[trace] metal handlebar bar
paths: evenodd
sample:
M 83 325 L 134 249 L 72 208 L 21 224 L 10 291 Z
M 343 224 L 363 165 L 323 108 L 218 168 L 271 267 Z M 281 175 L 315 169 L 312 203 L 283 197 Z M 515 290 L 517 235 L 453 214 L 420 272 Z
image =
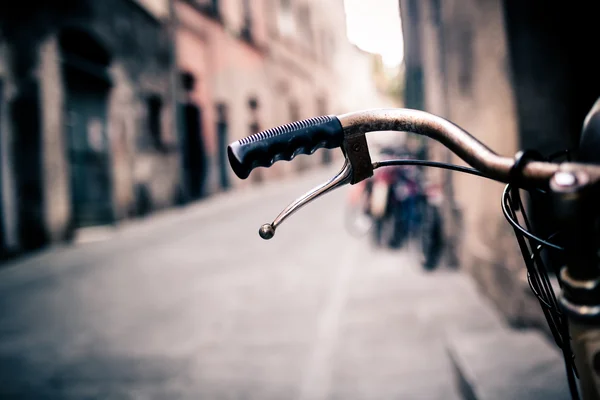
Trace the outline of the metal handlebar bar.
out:
M 402 131 L 427 136 L 441 143 L 474 168 L 483 173 L 486 177 L 503 182 L 508 183 L 510 179 L 510 171 L 514 164 L 514 159 L 500 156 L 463 129 L 449 121 L 443 118 L 422 111 L 407 109 L 376 109 L 360 111 L 341 115 L 338 117 L 346 135 L 361 134 L 376 131 Z M 522 172 L 524 180 L 528 183 L 535 184 L 547 181 L 558 169 L 557 164 L 541 162 L 532 162 L 527 164 Z M 600 174 L 600 167 L 595 173 Z
M 276 227 L 298 209 L 320 196 L 347 183 L 354 184 L 372 176 L 373 170 L 384 165 L 377 163 L 372 163 L 365 136 L 367 132 L 384 131 L 402 131 L 427 136 L 443 144 L 468 164 L 488 178 L 507 183 L 515 179 L 512 175 L 515 164 L 515 159 L 498 155 L 462 128 L 443 118 L 423 111 L 408 109 L 371 109 L 334 116 L 324 116 L 296 122 L 261 132 L 235 142 L 228 146 L 228 155 L 231 166 L 236 175 L 242 179 L 247 178 L 253 169 L 260 166 L 268 167 L 280 160 L 292 160 L 297 154 L 311 154 L 320 148 L 341 148 L 346 158 L 346 163 L 341 171 L 330 181 L 308 192 L 282 211 L 272 223 L 263 225 L 259 231 L 260 236 L 267 240 L 274 236 Z M 596 165 L 567 162 L 560 164 L 542 161 L 532 161 L 525 164 L 519 172 L 519 186 L 547 187 L 552 176 L 559 171 L 571 172 L 585 175 L 585 180 L 594 183 L 600 180 L 600 166 Z

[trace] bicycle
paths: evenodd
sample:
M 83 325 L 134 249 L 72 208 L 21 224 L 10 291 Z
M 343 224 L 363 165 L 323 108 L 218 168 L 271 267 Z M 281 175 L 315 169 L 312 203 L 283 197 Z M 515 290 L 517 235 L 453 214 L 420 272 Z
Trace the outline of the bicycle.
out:
M 600 276 L 598 246 L 598 219 L 595 204 L 600 198 L 600 165 L 595 165 L 588 145 L 585 151 L 589 154 L 577 162 L 557 162 L 555 158 L 545 158 L 533 151 L 520 151 L 514 159 L 498 155 L 466 131 L 446 119 L 421 111 L 406 109 L 374 109 L 333 116 L 322 116 L 292 123 L 258 133 L 230 144 L 227 150 L 231 168 L 240 179 L 246 179 L 255 167 L 268 167 L 278 160 L 292 160 L 297 154 L 311 154 L 319 148 L 341 148 L 346 160 L 340 172 L 332 179 L 308 192 L 291 203 L 271 222 L 261 226 L 259 233 L 263 239 L 271 239 L 280 225 L 301 207 L 321 196 L 345 184 L 353 185 L 372 176 L 375 169 L 389 166 L 414 165 L 449 169 L 490 179 L 507 184 L 502 196 L 501 207 L 504 215 L 513 228 L 527 268 L 529 286 L 538 299 L 555 340 L 563 355 L 566 373 L 572 398 L 579 399 L 580 393 L 585 400 L 600 399 Z M 424 135 L 440 142 L 466 162 L 470 167 L 425 160 L 412 160 L 395 159 L 372 162 L 365 136 L 367 132 L 392 130 Z M 521 195 L 522 190 L 544 197 L 552 207 L 559 231 L 543 239 L 533 233 Z M 600 149 L 600 107 L 595 107 L 586 120 L 584 126 L 588 126 L 587 143 L 595 145 L 596 150 Z M 565 265 L 557 271 L 560 289 L 556 295 L 551 285 L 546 259 L 565 259 Z M 542 257 L 542 250 L 551 250 L 549 257 Z

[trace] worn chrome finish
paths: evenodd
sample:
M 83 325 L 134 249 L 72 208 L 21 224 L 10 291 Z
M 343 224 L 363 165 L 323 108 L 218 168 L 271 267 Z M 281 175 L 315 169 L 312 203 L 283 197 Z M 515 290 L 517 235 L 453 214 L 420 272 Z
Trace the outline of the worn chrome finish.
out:
M 311 190 L 296 200 L 284 209 L 275 219 L 272 223 L 262 225 L 259 231 L 259 235 L 266 240 L 270 239 L 274 236 L 276 228 L 286 219 L 300 208 L 326 193 L 346 184 L 350 183 L 352 176 L 352 168 L 349 162 L 346 161 L 341 171 L 333 178 L 327 182 Z
M 376 131 L 387 131 L 392 130 L 408 132 L 427 136 L 443 144 L 471 166 L 493 179 L 508 183 L 510 171 L 514 164 L 513 158 L 500 156 L 460 127 L 445 119 L 422 111 L 407 109 L 372 109 L 340 115 L 338 117 L 345 131 L 345 135 L 360 134 Z M 546 162 L 530 161 L 523 169 L 522 173 L 525 181 L 531 184 L 546 185 L 553 174 L 559 170 L 569 171 L 580 170 L 587 171 L 594 182 L 600 180 L 600 166 L 575 163 L 567 163 L 557 164 Z

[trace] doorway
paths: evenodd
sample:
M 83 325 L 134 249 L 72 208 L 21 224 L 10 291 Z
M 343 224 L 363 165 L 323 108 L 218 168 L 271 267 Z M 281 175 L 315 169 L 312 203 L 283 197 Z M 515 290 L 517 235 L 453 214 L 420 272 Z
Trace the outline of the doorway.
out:
M 206 155 L 203 138 L 202 119 L 202 111 L 197 105 L 190 102 L 182 105 L 185 146 L 184 158 L 186 166 L 186 171 L 189 197 L 193 200 L 197 200 L 203 198 L 206 194 L 205 182 L 206 180 Z
M 196 86 L 196 79 L 193 74 L 184 71 L 181 75 L 181 82 L 185 95 L 184 101 L 180 106 L 182 129 L 182 138 L 184 145 L 183 157 L 185 176 L 188 194 L 190 200 L 197 200 L 205 197 L 207 193 L 206 186 L 208 162 L 204 140 L 203 119 L 202 108 L 191 98 Z
M 38 83 L 33 79 L 25 79 L 20 84 L 19 93 L 12 101 L 10 105 L 10 118 L 13 123 L 13 143 L 11 147 L 15 161 L 15 182 L 17 197 L 17 210 L 19 247 L 24 250 L 33 250 L 43 246 L 48 242 L 44 224 L 43 199 L 42 141 L 41 120 L 41 107 Z
M 66 31 L 61 34 L 60 41 L 64 61 L 63 70 L 66 92 L 65 110 L 66 116 L 67 153 L 70 166 L 72 222 L 73 228 L 107 224 L 114 221 L 112 198 L 112 185 L 110 171 L 110 162 L 109 143 L 107 135 L 107 100 L 110 87 L 110 80 L 106 70 L 110 61 L 109 55 L 94 38 L 82 31 Z

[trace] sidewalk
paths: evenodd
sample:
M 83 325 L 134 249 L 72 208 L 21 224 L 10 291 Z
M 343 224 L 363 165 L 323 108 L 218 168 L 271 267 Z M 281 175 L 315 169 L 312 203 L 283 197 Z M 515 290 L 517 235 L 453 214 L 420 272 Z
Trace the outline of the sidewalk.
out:
M 439 318 L 443 321 L 445 346 L 457 377 L 457 383 L 463 399 L 490 400 L 518 399 L 522 400 L 571 399 L 562 354 L 554 342 L 549 342 L 548 337 L 536 329 L 516 330 L 508 326 L 490 301 L 481 294 L 472 278 L 465 274 L 460 277 L 461 282 L 456 282 L 457 287 L 462 284 L 465 308 L 457 307 L 457 313 L 451 315 L 447 312 Z
M 414 293 L 415 302 L 412 306 L 416 311 L 422 329 L 421 334 L 430 338 L 430 346 L 435 347 L 437 342 L 436 333 L 438 334 L 454 374 L 454 387 L 461 399 L 492 400 L 534 400 L 551 399 L 566 400 L 570 398 L 562 355 L 554 343 L 550 343 L 545 335 L 535 330 L 518 331 L 508 326 L 489 300 L 480 292 L 471 277 L 459 271 L 440 269 L 426 276 L 419 270 L 414 272 L 419 278 L 411 279 L 410 291 Z M 378 263 L 393 262 L 393 258 L 378 256 L 372 261 Z M 413 360 L 420 357 L 407 349 L 404 356 Z M 419 295 L 421 284 L 431 295 Z M 398 331 L 410 328 L 398 326 Z M 455 398 L 448 393 L 443 398 Z M 430 364 L 434 360 L 424 360 Z M 427 353 L 419 355 L 426 358 Z

